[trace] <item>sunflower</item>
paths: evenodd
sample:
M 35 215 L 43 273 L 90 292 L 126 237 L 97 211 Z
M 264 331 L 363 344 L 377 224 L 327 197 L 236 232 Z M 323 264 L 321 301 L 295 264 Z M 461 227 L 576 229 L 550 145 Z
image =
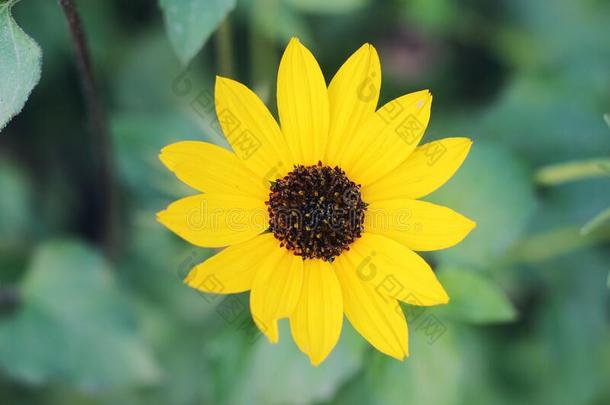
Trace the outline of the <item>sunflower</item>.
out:
M 432 98 L 428 90 L 401 96 L 377 109 L 381 79 L 380 63 L 376 50 L 369 43 L 362 46 L 341 67 L 328 86 L 313 54 L 294 37 L 289 43 L 280 62 L 277 83 L 278 124 L 263 102 L 247 87 L 228 78 L 216 77 L 215 104 L 219 123 L 233 151 L 204 142 L 186 141 L 169 145 L 161 151 L 160 160 L 183 182 L 202 193 L 178 200 L 157 215 L 159 222 L 190 243 L 205 248 L 225 248 L 191 270 L 184 282 L 191 287 L 205 292 L 227 294 L 250 291 L 250 309 L 254 322 L 273 344 L 279 340 L 277 320 L 288 317 L 293 340 L 316 366 L 328 356 L 339 339 L 344 314 L 356 330 L 379 351 L 401 360 L 408 356 L 407 323 L 399 302 L 422 306 L 445 304 L 450 300 L 428 264 L 416 252 L 444 249 L 459 243 L 475 226 L 474 222 L 448 208 L 419 200 L 445 183 L 461 165 L 472 145 L 468 138 L 447 138 L 418 146 L 429 120 Z

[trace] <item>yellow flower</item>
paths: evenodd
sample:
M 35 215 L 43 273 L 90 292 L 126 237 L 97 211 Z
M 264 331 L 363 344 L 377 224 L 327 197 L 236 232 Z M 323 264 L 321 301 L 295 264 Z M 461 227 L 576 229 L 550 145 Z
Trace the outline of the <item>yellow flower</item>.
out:
M 164 147 L 159 158 L 181 181 L 203 193 L 178 200 L 157 215 L 160 222 L 185 240 L 200 247 L 227 247 L 192 270 L 185 281 L 190 287 L 206 292 L 226 294 L 250 291 L 250 309 L 255 323 L 271 342 L 279 341 L 277 320 L 288 317 L 292 335 L 299 349 L 308 355 L 312 364 L 317 365 L 327 357 L 340 337 L 344 313 L 355 329 L 379 351 L 401 360 L 408 356 L 407 322 L 398 302 L 427 306 L 447 303 L 449 298 L 428 264 L 415 251 L 429 251 L 450 247 L 461 241 L 475 226 L 474 222 L 448 208 L 417 200 L 443 185 L 461 165 L 472 145 L 468 138 L 447 138 L 418 146 L 429 120 L 432 97 L 428 91 L 419 91 L 395 99 L 376 110 L 381 82 L 380 62 L 374 47 L 365 43 L 341 67 L 328 86 L 315 57 L 296 39 L 291 40 L 280 62 L 277 84 L 278 124 L 261 100 L 249 88 L 228 78 L 216 77 L 215 102 L 219 122 L 234 152 L 204 142 L 186 141 Z

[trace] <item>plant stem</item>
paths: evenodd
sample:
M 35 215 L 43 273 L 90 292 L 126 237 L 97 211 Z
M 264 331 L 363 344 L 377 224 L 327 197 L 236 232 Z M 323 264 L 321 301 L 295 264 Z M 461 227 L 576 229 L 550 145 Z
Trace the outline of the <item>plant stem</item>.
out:
M 557 185 L 589 178 L 610 176 L 610 159 L 604 158 L 593 159 L 555 164 L 543 167 L 536 172 L 535 179 L 540 185 Z
M 231 25 L 228 15 L 218 29 L 215 37 L 218 66 L 219 71 L 222 76 L 233 77 L 234 75 L 233 42 Z
M 0 286 L 0 314 L 9 313 L 18 306 L 20 301 L 19 292 L 16 287 L 12 286 Z
M 277 70 L 278 66 L 274 61 L 278 59 L 273 45 L 270 40 L 261 34 L 258 26 L 260 19 L 270 15 L 277 15 L 277 0 L 253 0 L 253 10 L 249 21 L 250 25 L 249 41 L 250 45 L 250 60 L 251 72 L 250 81 L 251 87 L 260 98 L 265 102 L 270 103 L 271 90 L 273 86 L 272 78 Z
M 75 57 L 81 84 L 82 90 L 86 105 L 90 129 L 94 137 L 94 145 L 99 157 L 98 177 L 100 182 L 101 202 L 101 218 L 102 222 L 98 238 L 108 256 L 113 257 L 115 253 L 115 216 L 116 197 L 113 166 L 114 158 L 112 152 L 112 141 L 109 133 L 106 114 L 98 93 L 96 86 L 90 54 L 87 44 L 86 36 L 77 10 L 73 0 L 57 0 L 67 20 L 71 36 L 75 49 Z
M 596 230 L 606 223 L 610 221 L 610 208 L 607 209 L 598 214 L 586 223 L 581 229 L 581 235 L 587 235 Z

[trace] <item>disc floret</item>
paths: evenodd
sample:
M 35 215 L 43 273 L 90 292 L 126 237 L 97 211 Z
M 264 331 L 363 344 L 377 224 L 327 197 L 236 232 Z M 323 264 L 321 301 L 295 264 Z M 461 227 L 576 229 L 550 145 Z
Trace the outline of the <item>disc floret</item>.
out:
M 308 166 L 298 165 L 284 177 L 272 183 L 269 198 L 267 202 L 270 220 L 270 230 L 283 247 L 304 259 L 322 259 L 330 262 L 345 250 L 349 250 L 349 245 L 361 236 L 366 206 L 362 199 L 359 185 L 350 180 L 339 167 L 329 167 L 318 161 L 317 165 Z

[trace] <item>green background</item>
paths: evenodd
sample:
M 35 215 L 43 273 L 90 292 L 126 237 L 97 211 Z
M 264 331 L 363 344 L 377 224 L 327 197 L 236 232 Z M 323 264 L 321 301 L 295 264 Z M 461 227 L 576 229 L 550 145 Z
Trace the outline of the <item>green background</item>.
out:
M 23 0 L 12 8 L 14 22 L 8 13 L 0 13 L 2 28 L 20 26 L 25 33 L 15 43 L 33 62 L 15 65 L 6 56 L 13 44 L 0 34 L 0 88 L 4 94 L 18 94 L 0 118 L 3 123 L 25 106 L 0 132 L 0 404 L 482 404 L 610 404 L 610 341 L 608 285 L 610 226 L 603 224 L 583 235 L 580 228 L 610 205 L 608 165 L 592 177 L 577 170 L 572 181 L 540 180 L 541 169 L 610 155 L 610 131 L 602 116 L 610 111 L 610 2 L 599 0 L 502 1 L 398 0 L 244 0 L 78 1 L 109 120 L 117 202 L 113 213 L 112 255 L 105 255 L 103 232 L 109 221 L 103 213 L 104 189 L 99 174 L 100 149 L 89 130 L 65 18 L 55 1 Z M 476 220 L 479 226 L 458 247 L 426 255 L 453 299 L 449 305 L 420 312 L 405 306 L 410 322 L 410 357 L 402 363 L 375 352 L 346 322 L 340 342 L 326 361 L 317 369 L 297 350 L 283 321 L 278 346 L 255 334 L 249 315 L 247 294 L 226 298 L 197 293 L 181 283 L 190 268 L 214 252 L 190 246 L 156 223 L 154 214 L 179 197 L 191 194 L 156 158 L 161 147 L 180 139 L 196 139 L 227 145 L 213 125 L 213 109 L 208 103 L 216 73 L 229 76 L 251 86 L 270 106 L 274 106 L 275 77 L 282 50 L 291 36 L 298 36 L 317 57 L 328 82 L 344 60 L 363 43 L 371 42 L 380 53 L 383 75 L 381 103 L 408 92 L 429 88 L 435 97 L 426 140 L 462 135 L 474 139 L 473 149 L 457 176 L 427 199 L 450 206 Z

